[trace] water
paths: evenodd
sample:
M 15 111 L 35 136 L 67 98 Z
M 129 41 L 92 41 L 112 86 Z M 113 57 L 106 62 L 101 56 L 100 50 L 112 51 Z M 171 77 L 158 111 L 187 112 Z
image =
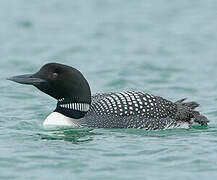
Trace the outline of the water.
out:
M 0 0 L 0 38 L 1 42 L 0 51 L 0 73 L 1 77 L 0 86 L 1 99 L 0 108 L 0 179 L 104 179 L 112 179 L 116 180 L 131 179 L 216 179 L 217 173 L 217 106 L 217 73 L 216 69 L 217 65 L 217 26 L 216 15 L 217 2 L 213 0 L 182 1 L 170 0 L 155 1 L 129 0 L 110 0 L 74 1 L 66 0 L 60 1 L 20 0 L 14 1 Z M 30 86 L 19 85 L 5 80 L 8 76 L 34 72 L 47 62 L 59 62 L 73 66 L 81 70 L 90 83 L 92 93 L 131 90 L 138 90 L 162 96 L 173 101 L 186 97 L 201 104 L 199 110 L 211 120 L 209 127 L 205 128 L 195 127 L 191 129 L 175 129 L 160 131 L 149 131 L 130 129 L 61 129 L 47 130 L 42 128 L 42 122 L 55 107 L 55 101 L 49 97 Z

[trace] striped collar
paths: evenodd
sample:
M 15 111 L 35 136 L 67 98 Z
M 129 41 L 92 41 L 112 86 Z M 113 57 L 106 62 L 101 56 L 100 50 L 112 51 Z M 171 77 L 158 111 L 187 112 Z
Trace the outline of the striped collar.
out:
M 86 103 L 73 103 L 69 102 L 65 103 L 64 101 L 65 99 L 63 98 L 61 99 L 59 99 L 58 102 L 59 106 L 62 108 L 74 110 L 79 111 L 86 112 L 90 109 L 90 105 Z

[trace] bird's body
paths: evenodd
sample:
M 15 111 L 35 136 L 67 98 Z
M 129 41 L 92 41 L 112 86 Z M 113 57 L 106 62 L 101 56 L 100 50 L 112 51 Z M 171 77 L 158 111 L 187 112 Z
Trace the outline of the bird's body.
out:
M 154 96 L 150 94 L 139 92 L 129 91 L 127 92 L 117 93 L 97 94 L 91 97 L 92 101 L 90 108 L 83 118 L 77 119 L 70 118 L 59 113 L 55 112 L 44 121 L 44 125 L 47 126 L 51 125 L 58 126 L 88 127 L 97 128 L 134 128 L 150 130 L 154 130 L 183 127 L 184 124 L 190 126 L 193 122 L 194 114 L 199 115 L 194 110 L 198 105 L 197 103 L 193 102 L 187 104 L 180 101 L 174 103 L 163 98 L 158 96 Z M 64 104 L 64 101 L 62 104 L 64 108 L 69 109 L 73 107 L 68 103 Z
M 110 93 L 98 94 L 91 96 L 89 85 L 86 80 L 79 71 L 71 67 L 55 63 L 51 63 L 42 67 L 39 72 L 30 76 L 17 76 L 10 79 L 10 80 L 24 84 L 32 84 L 42 91 L 48 94 L 58 100 L 56 110 L 48 116 L 44 122 L 44 125 L 68 126 L 79 127 L 106 128 L 137 128 L 149 130 L 153 130 L 179 127 L 185 124 L 191 126 L 194 121 L 202 125 L 206 124 L 209 122 L 207 118 L 194 109 L 200 105 L 195 102 L 184 103 L 185 98 L 174 103 L 161 97 L 141 92 L 137 92 L 131 91 L 119 93 Z

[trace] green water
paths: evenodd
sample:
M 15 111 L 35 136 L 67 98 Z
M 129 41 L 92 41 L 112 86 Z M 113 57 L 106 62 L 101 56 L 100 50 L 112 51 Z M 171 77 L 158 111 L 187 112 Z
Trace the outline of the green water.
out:
M 0 179 L 29 179 L 33 180 L 44 179 L 126 180 L 139 179 L 146 180 L 173 179 L 217 179 L 217 173 L 217 61 L 217 1 L 213 0 L 163 0 L 159 1 L 125 0 L 81 0 L 77 1 L 67 0 L 53 0 L 49 1 L 35 0 L 0 0 L 0 7 L 0 73 L 1 77 L 0 86 L 1 99 L 0 108 Z M 46 62 L 58 62 L 73 66 L 81 70 L 89 82 L 93 93 L 130 90 L 138 90 L 162 96 L 173 101 L 186 97 L 201 104 L 199 110 L 211 120 L 210 125 L 206 128 L 195 127 L 191 129 L 175 129 L 160 131 L 149 131 L 130 129 L 61 129 L 47 130 L 42 128 L 42 122 L 55 107 L 55 101 L 32 87 L 20 85 L 5 80 L 8 76 L 35 72 Z

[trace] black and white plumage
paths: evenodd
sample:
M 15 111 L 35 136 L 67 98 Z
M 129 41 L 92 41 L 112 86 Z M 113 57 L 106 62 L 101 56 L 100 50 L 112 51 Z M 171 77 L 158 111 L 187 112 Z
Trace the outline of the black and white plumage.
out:
M 118 93 L 98 94 L 92 97 L 92 104 L 90 109 L 85 116 L 85 121 L 80 121 L 85 126 L 91 127 L 118 128 L 136 128 L 149 130 L 153 130 L 171 128 L 182 126 L 183 124 L 187 124 L 191 125 L 194 119 L 202 118 L 204 120 L 199 122 L 200 124 L 207 123 L 207 118 L 193 110 L 200 105 L 194 102 L 187 103 L 183 103 L 184 99 L 175 103 L 158 96 L 154 96 L 150 94 L 140 92 L 128 91 L 130 92 Z
M 54 113 L 58 113 L 58 118 L 61 119 L 60 114 L 67 118 L 67 125 L 71 125 L 81 127 L 110 128 L 142 128 L 148 130 L 152 130 L 178 127 L 184 124 L 192 125 L 193 121 L 203 125 L 209 122 L 207 118 L 194 109 L 200 105 L 195 102 L 184 103 L 185 98 L 174 103 L 161 97 L 145 93 L 131 91 L 119 93 L 110 93 L 98 94 L 91 96 L 89 85 L 87 81 L 79 71 L 71 67 L 64 65 L 55 63 L 51 63 L 42 67 L 40 71 L 32 75 L 25 75 L 12 77 L 10 80 L 24 84 L 32 84 L 42 91 L 58 100 L 56 109 L 55 109 Z M 52 115 L 45 120 L 45 124 L 53 124 L 49 122 L 56 118 L 56 116 Z M 60 125 L 59 120 L 57 125 Z

